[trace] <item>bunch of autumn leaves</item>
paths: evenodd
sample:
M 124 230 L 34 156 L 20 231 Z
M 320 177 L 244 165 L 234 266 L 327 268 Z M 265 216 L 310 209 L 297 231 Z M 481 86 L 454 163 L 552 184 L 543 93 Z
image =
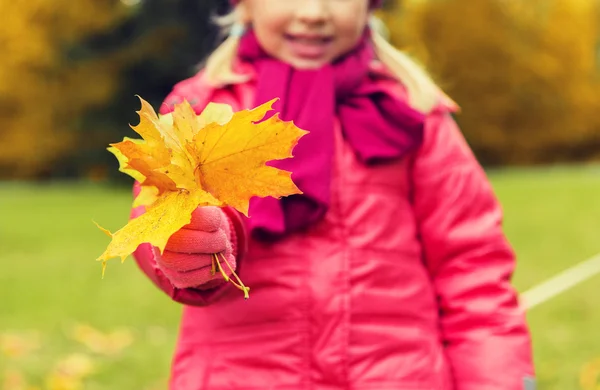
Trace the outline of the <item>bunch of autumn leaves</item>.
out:
M 141 190 L 133 206 L 145 206 L 145 213 L 114 233 L 101 229 L 111 237 L 111 241 L 104 253 L 97 259 L 103 263 L 103 273 L 107 260 L 119 256 L 123 262 L 141 243 L 150 243 L 162 252 L 170 236 L 190 222 L 192 213 L 198 206 L 229 206 L 248 216 L 249 201 L 253 196 L 278 198 L 301 193 L 291 179 L 291 173 L 265 165 L 269 161 L 290 158 L 297 141 L 307 133 L 289 122 L 284 122 L 276 115 L 264 120 L 267 113 L 272 110 L 275 99 L 252 110 L 246 110 L 235 113 L 229 105 L 210 103 L 201 114 L 197 115 L 187 101 L 176 105 L 172 114 L 158 116 L 150 104 L 140 98 L 142 105 L 139 115 L 140 123 L 132 128 L 142 139 L 125 138 L 122 142 L 111 144 L 109 150 L 119 159 L 120 171 L 132 177 L 141 184 Z M 213 273 L 218 269 L 226 280 L 230 280 L 222 269 L 218 258 L 219 254 L 213 254 Z M 234 272 L 235 281 L 231 281 L 248 296 L 248 290 Z

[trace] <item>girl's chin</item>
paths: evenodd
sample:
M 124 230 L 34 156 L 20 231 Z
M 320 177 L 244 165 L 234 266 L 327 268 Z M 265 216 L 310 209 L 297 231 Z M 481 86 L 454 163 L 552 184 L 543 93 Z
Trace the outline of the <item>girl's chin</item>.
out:
M 304 70 L 318 69 L 330 62 L 326 59 L 312 59 L 293 57 L 283 58 L 282 60 L 297 69 Z

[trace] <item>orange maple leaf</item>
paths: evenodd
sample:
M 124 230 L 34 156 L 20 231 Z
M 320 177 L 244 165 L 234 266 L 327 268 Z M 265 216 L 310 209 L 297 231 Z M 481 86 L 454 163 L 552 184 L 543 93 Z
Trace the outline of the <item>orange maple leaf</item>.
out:
M 266 165 L 268 161 L 279 160 L 292 157 L 292 151 L 299 139 L 307 133 L 290 122 L 284 122 L 276 115 L 263 121 L 276 99 L 253 109 L 234 113 L 231 106 L 211 103 L 200 115 L 196 115 L 187 101 L 175 106 L 174 113 L 159 117 L 151 106 L 141 98 L 142 107 L 139 112 L 140 124 L 131 127 L 144 139 L 138 140 L 125 138 L 122 142 L 111 144 L 109 149 L 120 161 L 120 171 L 129 175 L 141 183 L 142 190 L 134 205 L 146 205 L 146 212 L 114 233 L 101 229 L 111 237 L 111 242 L 99 259 L 105 268 L 107 260 L 119 256 L 123 262 L 141 243 L 150 243 L 162 252 L 170 236 L 190 222 L 193 210 L 199 206 L 231 206 L 248 217 L 249 200 L 254 196 L 279 198 L 301 192 L 292 181 L 290 172 L 280 170 Z

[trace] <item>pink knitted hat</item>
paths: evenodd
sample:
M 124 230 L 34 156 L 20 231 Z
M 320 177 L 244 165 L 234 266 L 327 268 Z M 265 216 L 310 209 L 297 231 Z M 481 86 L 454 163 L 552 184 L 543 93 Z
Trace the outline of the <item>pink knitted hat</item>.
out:
M 380 6 L 383 2 L 383 0 L 370 0 L 371 6 L 371 8 L 376 8 Z M 230 2 L 232 5 L 236 5 L 239 1 L 240 0 L 230 0 Z

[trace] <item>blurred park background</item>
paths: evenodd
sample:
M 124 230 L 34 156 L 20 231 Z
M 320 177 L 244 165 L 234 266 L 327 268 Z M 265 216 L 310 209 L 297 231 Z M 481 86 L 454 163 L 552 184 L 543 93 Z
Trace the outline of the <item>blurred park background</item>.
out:
M 174 83 L 197 72 L 205 55 L 219 43 L 219 32 L 211 23 L 211 17 L 228 11 L 227 0 L 0 0 L 0 249 L 0 389 L 15 390 L 139 389 L 150 390 L 165 389 L 181 309 L 146 280 L 131 261 L 110 263 L 104 280 L 100 279 L 100 265 L 94 261 L 107 244 L 107 238 L 92 224 L 93 219 L 113 231 L 125 224 L 131 203 L 130 184 L 105 146 L 133 134 L 127 124 L 136 124 L 139 94 L 157 108 Z M 507 233 L 519 257 L 515 283 L 520 292 L 600 252 L 600 0 L 389 0 L 379 15 L 388 27 L 391 41 L 420 61 L 463 109 L 456 119 L 481 163 L 485 166 L 505 210 Z M 593 278 L 529 312 L 540 389 L 598 389 L 600 369 L 600 277 Z

